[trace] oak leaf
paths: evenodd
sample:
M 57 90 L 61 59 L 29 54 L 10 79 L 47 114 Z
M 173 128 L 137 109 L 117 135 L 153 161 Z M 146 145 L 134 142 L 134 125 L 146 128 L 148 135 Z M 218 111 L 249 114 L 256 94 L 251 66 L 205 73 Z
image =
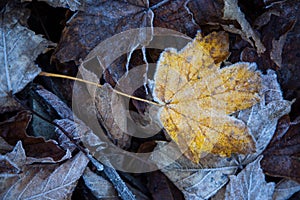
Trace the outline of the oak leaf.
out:
M 248 153 L 253 152 L 255 148 L 253 140 L 248 128 L 242 121 L 228 115 L 238 111 L 251 107 L 259 101 L 259 93 L 261 89 L 261 73 L 256 70 L 256 65 L 249 63 L 238 63 L 220 69 L 220 63 L 228 57 L 228 37 L 224 32 L 216 33 L 214 32 L 204 38 L 198 33 L 196 38 L 183 49 L 178 52 L 174 49 L 167 49 L 160 57 L 154 79 L 156 83 L 153 94 L 155 100 L 163 105 L 160 110 L 160 120 L 170 136 L 178 145 L 181 150 L 190 159 L 196 163 L 204 156 L 208 153 L 218 154 L 222 156 L 229 156 L 233 153 Z

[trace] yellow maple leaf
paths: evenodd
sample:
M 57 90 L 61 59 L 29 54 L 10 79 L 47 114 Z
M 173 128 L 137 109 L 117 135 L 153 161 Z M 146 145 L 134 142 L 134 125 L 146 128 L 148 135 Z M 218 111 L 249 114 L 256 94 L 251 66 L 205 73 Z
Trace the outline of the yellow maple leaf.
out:
M 200 158 L 209 153 L 217 154 L 223 156 L 229 156 L 233 153 L 249 153 L 254 151 L 255 147 L 252 137 L 248 128 L 242 121 L 229 115 L 237 111 L 251 107 L 259 101 L 258 94 L 261 88 L 261 76 L 260 72 L 256 71 L 254 64 L 242 62 L 229 66 L 220 69 L 220 63 L 228 57 L 228 37 L 226 33 L 222 32 L 218 33 L 214 32 L 204 38 L 198 33 L 195 39 L 179 52 L 174 49 L 168 49 L 163 52 L 158 63 L 154 79 L 155 80 L 154 99 L 162 105 L 159 113 L 161 122 L 170 136 L 178 145 L 182 152 L 195 163 L 199 162 Z

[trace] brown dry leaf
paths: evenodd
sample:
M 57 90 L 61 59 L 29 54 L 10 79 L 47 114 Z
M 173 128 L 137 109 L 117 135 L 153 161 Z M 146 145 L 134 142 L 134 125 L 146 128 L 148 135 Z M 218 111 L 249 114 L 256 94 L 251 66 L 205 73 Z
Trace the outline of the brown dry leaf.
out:
M 73 99 L 73 109 L 76 115 L 85 121 L 87 124 L 93 122 L 93 117 L 97 116 L 97 118 L 105 129 L 108 136 L 113 143 L 122 148 L 129 148 L 131 141 L 131 136 L 127 132 L 127 111 L 124 99 L 119 95 L 113 93 L 112 87 L 108 84 L 104 84 L 100 89 L 93 85 L 76 82 L 74 86 Z M 88 58 L 84 61 L 79 69 L 80 73 L 84 80 L 88 80 L 98 84 L 100 77 L 96 75 L 93 69 L 100 70 L 96 73 L 101 75 L 103 71 L 101 64 L 98 59 L 98 56 L 93 57 L 95 58 L 89 59 Z M 84 96 L 85 98 L 81 98 Z
M 300 163 L 299 159 L 300 155 L 300 118 L 294 122 L 290 122 L 289 118 L 290 117 L 286 116 L 281 119 L 278 125 L 277 130 L 274 136 L 272 141 L 263 153 L 264 157 L 261 163 L 263 169 L 265 173 L 272 176 L 289 178 L 290 179 L 300 182 L 300 170 L 299 172 Z
M 27 156 L 32 157 L 32 161 L 34 162 L 34 158 L 38 159 L 36 161 L 41 161 L 40 158 L 44 162 L 57 162 L 65 159 L 70 157 L 70 152 L 62 150 L 54 140 L 50 140 L 46 141 L 41 137 L 34 137 L 26 135 L 26 129 L 31 118 L 31 114 L 27 111 L 22 111 L 15 116 L 3 122 L 0 122 L 0 136 L 5 139 L 8 144 L 12 145 L 16 145 L 19 140 L 21 140 L 23 144 Z
M 73 191 L 79 178 L 80 178 L 88 162 L 87 158 L 81 151 L 73 158 L 60 165 L 55 164 L 37 165 L 24 165 L 25 163 L 18 162 L 18 160 L 26 160 L 24 149 L 23 150 L 23 154 L 18 151 L 10 153 L 12 158 L 16 158 L 11 161 L 20 167 L 22 171 L 18 173 L 11 173 L 9 176 L 8 172 L 2 172 L 0 175 L 0 189 L 1 187 L 0 198 L 3 199 L 70 199 Z M 10 156 L 9 154 L 4 156 Z
M 230 181 L 226 188 L 225 199 L 228 200 L 247 199 L 260 200 L 271 199 L 274 192 L 275 187 L 275 183 L 272 182 L 268 183 L 265 181 L 265 177 L 263 172 L 260 166 L 260 163 L 262 156 L 260 156 L 253 162 L 247 165 L 245 169 L 244 169 L 236 176 L 230 176 Z
M 242 153 L 246 154 L 254 151 L 255 147 L 252 138 L 246 125 L 242 121 L 227 115 L 234 112 L 251 107 L 259 101 L 258 94 L 261 88 L 261 76 L 260 72 L 256 71 L 256 65 L 248 63 L 239 63 L 220 69 L 220 62 L 227 58 L 228 54 L 228 40 L 227 36 L 224 32 L 216 33 L 215 32 L 203 38 L 199 33 L 195 39 L 179 52 L 173 49 L 166 50 L 161 56 L 154 79 L 155 80 L 154 99 L 164 106 L 160 109 L 160 120 L 170 136 L 179 146 L 186 156 L 196 163 L 207 153 L 212 153 L 224 156 L 229 156 L 233 153 Z
M 224 0 L 224 12 L 223 19 L 230 20 L 236 20 L 239 24 L 241 26 L 241 30 L 235 27 L 231 24 L 232 25 L 222 25 L 223 29 L 227 31 L 235 33 L 240 34 L 242 38 L 250 43 L 251 45 L 256 47 L 258 53 L 261 54 L 266 50 L 258 35 L 253 29 L 249 23 L 246 19 L 244 14 L 240 9 L 238 5 L 238 1 L 236 0 Z
M 105 84 L 101 89 L 97 90 L 95 97 L 95 103 L 98 111 L 97 115 L 100 120 L 104 123 L 105 127 L 110 135 L 110 136 L 115 144 L 122 148 L 127 148 L 130 146 L 131 136 L 127 132 L 127 122 L 126 109 L 124 101 L 121 95 L 113 95 L 112 87 L 108 84 Z
M 11 1 L 1 13 L 0 26 L 1 39 L 0 42 L 0 87 L 0 113 L 11 111 L 21 106 L 12 98 L 12 95 L 20 91 L 40 73 L 40 69 L 34 65 L 34 61 L 41 52 L 42 54 L 51 43 L 43 38 L 39 35 L 35 35 L 35 33 L 24 26 L 24 21 L 26 21 L 29 16 L 28 10 L 14 7 L 14 1 Z
M 153 200 L 160 200 L 162 196 L 163 197 L 166 199 L 171 200 L 183 200 L 184 198 L 182 194 L 170 181 L 170 180 L 160 172 L 158 171 L 154 171 L 156 172 L 151 172 L 148 177 L 148 185 L 147 183 L 150 192 L 152 196 Z
M 3 154 L 7 153 L 7 152 L 12 150 L 13 148 L 13 146 L 8 144 L 1 136 L 0 138 L 0 154 Z
M 95 0 L 87 2 L 85 12 L 78 11 L 70 21 L 64 30 L 62 37 L 55 52 L 54 57 L 62 63 L 74 60 L 77 63 L 87 55 L 97 44 L 110 37 L 120 32 L 132 29 L 139 28 L 159 26 L 160 27 L 173 29 L 189 35 L 193 35 L 201 28 L 195 23 L 191 23 L 192 21 L 193 15 L 186 6 L 186 2 L 181 0 L 165 1 L 132 0 L 124 1 L 102 1 Z M 135 49 L 135 46 L 139 44 L 144 45 L 152 34 L 150 30 L 146 36 L 142 33 L 137 33 L 133 38 L 132 43 L 127 48 Z M 88 32 L 84 30 L 89 30 Z

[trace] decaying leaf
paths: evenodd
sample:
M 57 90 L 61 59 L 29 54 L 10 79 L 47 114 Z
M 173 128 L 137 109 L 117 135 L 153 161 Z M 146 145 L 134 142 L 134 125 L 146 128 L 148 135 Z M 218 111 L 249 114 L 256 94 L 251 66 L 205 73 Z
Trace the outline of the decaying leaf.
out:
M 39 165 L 21 165 L 22 172 L 18 173 L 8 176 L 7 172 L 0 173 L 0 183 L 1 187 L 0 198 L 3 199 L 68 199 L 70 198 L 75 187 L 77 181 L 81 176 L 89 160 L 87 158 L 81 151 L 75 157 L 71 159 L 60 165 L 55 164 Z M 22 159 L 27 160 L 24 153 Z M 21 155 L 15 153 L 14 157 Z M 10 180 L 13 178 L 13 181 Z
M 233 153 L 249 153 L 255 150 L 254 144 L 248 128 L 242 121 L 228 115 L 234 112 L 251 107 L 259 101 L 258 93 L 261 91 L 261 76 L 260 72 L 256 71 L 256 65 L 249 63 L 239 63 L 220 69 L 220 62 L 227 58 L 228 54 L 228 38 L 224 32 L 216 33 L 215 32 L 203 38 L 198 34 L 195 39 L 179 52 L 174 49 L 169 49 L 162 53 L 154 79 L 155 80 L 154 99 L 164 106 L 160 109 L 160 120 L 170 136 L 179 146 L 188 158 L 198 163 L 201 157 L 208 153 L 218 154 L 224 156 L 229 156 Z
M 68 8 L 73 11 L 80 10 L 84 10 L 84 6 L 85 2 L 81 0 L 38 0 L 45 2 L 53 7 L 61 7 Z M 32 0 L 21 0 L 21 2 L 32 2 Z
M 260 157 L 253 162 L 247 165 L 245 169 L 244 169 L 236 176 L 230 176 L 230 181 L 226 188 L 226 192 L 225 197 L 226 200 L 237 200 L 248 199 L 259 200 L 272 199 L 272 197 L 275 187 L 275 183 L 271 182 L 272 183 L 268 183 L 265 181 L 265 177 L 263 172 L 260 166 L 260 162 L 262 158 L 263 157 Z
M 148 187 L 150 192 L 153 199 L 154 200 L 160 200 L 163 196 L 165 199 L 174 200 L 183 200 L 184 198 L 182 194 L 170 181 L 170 180 L 160 172 L 158 171 L 154 171 L 156 172 L 151 172 L 151 173 L 148 177 Z
M 122 148 L 129 148 L 131 140 L 131 136 L 127 132 L 127 111 L 124 100 L 121 95 L 114 94 L 113 89 L 109 84 L 104 84 L 100 89 L 93 85 L 78 83 L 80 82 L 76 82 L 74 89 L 74 94 L 73 98 L 75 102 L 73 102 L 73 108 L 76 108 L 74 112 L 87 123 L 89 123 L 89 118 L 93 118 L 89 115 L 97 116 L 103 127 L 105 128 L 109 138 L 111 139 L 113 143 Z M 91 59 L 83 63 L 79 70 L 80 72 L 80 76 L 82 76 L 84 80 L 88 80 L 97 83 L 99 82 L 99 75 L 98 76 L 91 70 L 96 68 L 100 72 L 96 72 L 101 75 L 103 71 L 102 66 L 96 67 L 96 63 L 99 64 L 96 56 L 96 62 Z M 82 96 L 87 97 L 82 99 Z
M 264 53 L 265 49 L 266 50 L 258 35 L 253 29 L 249 23 L 246 19 L 244 14 L 240 9 L 238 5 L 238 1 L 236 0 L 224 0 L 224 14 L 223 18 L 229 20 L 235 20 L 240 24 L 241 28 L 241 30 L 237 28 L 232 25 L 223 25 L 223 28 L 227 31 L 235 33 L 240 34 L 242 38 L 250 43 L 251 45 L 256 47 L 259 54 Z
M 289 118 L 290 117 L 286 116 L 281 119 L 276 132 L 273 139 L 269 145 L 263 153 L 264 157 L 261 163 L 263 169 L 265 173 L 272 176 L 289 178 L 296 181 L 300 182 L 300 174 L 299 170 L 300 164 L 299 158 L 300 154 L 300 125 L 299 120 L 294 122 L 290 122 Z
M 22 142 L 27 156 L 34 158 L 42 158 L 44 162 L 55 162 L 70 157 L 70 152 L 62 150 L 59 146 L 54 140 L 50 140 L 46 141 L 41 137 L 34 137 L 26 135 L 26 129 L 31 118 L 31 114 L 27 111 L 22 111 L 15 116 L 5 121 L 0 123 L 0 136 L 5 139 L 8 144 L 12 145 L 16 145 L 19 140 L 23 141 Z M 46 161 L 45 158 L 49 158 Z
M 152 2 L 141 0 L 115 1 L 100 1 L 95 0 L 87 2 L 85 12 L 79 12 L 72 18 L 63 32 L 62 38 L 54 55 L 54 57 L 63 63 L 73 60 L 77 63 L 87 55 L 97 44 L 114 35 L 123 31 L 137 28 L 152 27 L 156 26 L 176 30 L 189 35 L 193 35 L 201 28 L 195 23 L 191 23 L 193 15 L 185 8 L 186 2 L 181 0 L 165 1 L 161 0 Z M 146 36 L 142 33 L 138 33 L 133 36 L 132 44 L 131 44 L 125 48 L 130 48 L 130 53 L 138 45 L 144 45 L 152 35 L 152 31 L 148 31 Z M 91 31 L 86 32 L 87 29 Z
M 111 86 L 107 84 L 106 84 L 99 90 L 97 90 L 97 95 L 96 93 L 95 99 L 99 117 L 104 124 L 112 138 L 114 143 L 115 143 L 122 148 L 124 148 L 129 147 L 131 138 L 127 133 L 126 114 L 126 109 L 124 104 L 123 99 L 120 95 L 114 99 L 112 95 L 113 93 Z
M 1 136 L 0 139 L 0 154 L 5 154 L 7 152 L 12 150 L 13 148 L 13 146 L 8 144 Z
M 1 37 L 0 44 L 0 87 L 0 113 L 13 110 L 19 107 L 19 105 L 12 97 L 12 95 L 20 91 L 40 73 L 40 69 L 34 65 L 34 61 L 40 53 L 46 50 L 46 47 L 50 45 L 51 43 L 43 38 L 39 35 L 35 35 L 35 33 L 22 25 L 24 20 L 30 16 L 26 9 L 20 9 L 13 8 L 13 0 L 11 4 L 7 4 L 6 8 L 1 11 L 0 28 Z
M 300 191 L 300 184 L 298 182 L 290 180 L 284 179 L 283 180 L 276 184 L 275 189 L 273 196 L 273 200 L 284 200 L 288 199 L 296 192 Z

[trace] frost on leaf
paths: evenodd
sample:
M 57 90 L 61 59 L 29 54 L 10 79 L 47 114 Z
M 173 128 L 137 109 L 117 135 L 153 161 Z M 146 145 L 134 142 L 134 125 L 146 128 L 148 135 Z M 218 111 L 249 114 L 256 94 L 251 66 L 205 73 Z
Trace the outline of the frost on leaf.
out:
M 185 199 L 189 200 L 196 199 L 207 199 L 211 197 L 229 181 L 228 175 L 233 175 L 236 171 L 235 160 L 230 158 L 231 159 L 226 159 L 212 154 L 201 159 L 199 164 L 192 163 L 190 160 L 183 156 L 174 162 L 166 166 L 172 159 L 172 154 L 170 157 L 170 152 L 176 152 L 176 147 L 167 151 L 163 148 L 166 144 L 162 142 L 158 142 L 158 144 L 154 152 L 158 153 L 152 153 L 150 158 L 161 170 L 179 189 L 184 195 Z
M 284 200 L 288 199 L 295 193 L 299 191 L 300 191 L 300 184 L 298 182 L 286 179 L 282 179 L 279 183 L 276 184 L 275 189 L 273 196 L 273 200 Z
M 166 167 L 166 161 L 170 164 L 170 151 L 161 153 L 160 157 L 156 157 L 153 153 L 151 160 L 157 164 L 161 169 L 161 170 L 183 193 L 186 199 L 207 199 L 215 194 L 214 199 L 224 199 L 225 191 L 219 189 L 229 181 L 229 175 L 233 175 L 238 167 L 251 163 L 263 152 L 269 143 L 272 137 L 275 138 L 274 134 L 278 118 L 290 112 L 292 102 L 283 99 L 280 87 L 277 81 L 277 77 L 274 71 L 268 69 L 267 74 L 261 74 L 262 80 L 261 101 L 257 104 L 245 110 L 240 111 L 238 114 L 238 118 L 246 123 L 253 136 L 256 148 L 256 152 L 251 154 L 234 156 L 230 158 L 219 157 L 214 155 L 210 155 L 200 159 L 199 165 L 191 165 L 188 159 L 183 157 Z M 278 128 L 282 129 L 286 131 L 286 128 Z M 279 170 L 283 172 L 287 170 Z M 294 192 L 297 188 L 293 188 Z M 274 165 L 277 167 L 280 165 Z
M 160 111 L 160 118 L 161 122 L 171 137 L 178 145 L 182 152 L 190 159 L 196 163 L 208 153 L 217 154 L 223 156 L 229 156 L 233 153 L 241 153 L 246 154 L 254 151 L 255 147 L 252 138 L 246 125 L 242 121 L 230 116 L 234 112 L 248 108 L 259 102 L 259 98 L 258 94 L 261 89 L 261 76 L 260 72 L 256 71 L 256 65 L 251 63 L 238 63 L 220 69 L 220 63 L 228 57 L 228 37 L 224 32 L 216 33 L 215 32 L 203 38 L 199 33 L 195 39 L 179 52 L 174 49 L 168 49 L 161 55 L 155 76 L 155 86 L 153 95 L 156 101 L 163 105 Z
M 239 162 L 244 165 L 245 165 L 255 160 L 266 148 L 273 136 L 275 132 L 277 123 L 279 118 L 289 113 L 291 109 L 292 102 L 283 99 L 282 94 L 279 83 L 277 81 L 277 77 L 275 71 L 271 70 L 267 70 L 267 74 L 262 75 L 262 97 L 260 102 L 252 107 L 248 109 L 239 112 L 238 117 L 241 120 L 245 122 L 251 131 L 252 136 L 253 135 L 256 148 L 256 152 L 252 154 L 244 156 L 245 155 L 239 155 Z
M 272 199 L 272 196 L 274 191 L 275 185 L 273 182 L 269 183 L 266 182 L 264 174 L 260 166 L 260 162 L 262 157 L 259 157 L 253 162 L 248 165 L 247 166 L 243 171 L 236 176 L 230 176 L 230 181 L 226 188 L 226 192 L 225 197 L 226 200 L 248 199 L 259 200 Z
M 41 52 L 43 52 L 50 43 L 39 35 L 35 35 L 35 33 L 24 26 L 22 26 L 20 21 L 25 19 L 19 19 L 26 14 L 25 10 L 18 9 L 13 9 L 8 6 L 0 13 L 4 16 L 0 19 L 0 81 L 0 113 L 1 113 L 15 109 L 19 105 L 11 98 L 11 94 L 15 94 L 21 90 L 31 81 L 37 76 L 40 71 L 40 69 L 34 65 L 34 61 Z
M 84 10 L 84 1 L 80 0 L 38 0 L 44 2 L 45 2 L 53 7 L 61 7 L 68 8 L 72 11 L 80 10 Z M 21 2 L 32 2 L 32 0 L 21 0 Z
M 83 173 L 85 168 L 89 161 L 87 157 L 80 151 L 76 156 L 60 165 L 47 164 L 45 165 L 38 164 L 30 165 L 20 165 L 19 159 L 9 160 L 13 163 L 16 162 L 14 165 L 22 168 L 22 171 L 18 173 L 13 173 L 2 170 L 0 173 L 0 199 L 5 199 L 71 199 L 72 193 L 76 186 L 76 183 Z M 12 152 L 6 155 L 5 155 L 8 159 L 14 155 L 14 157 L 21 155 L 17 152 Z M 23 159 L 26 159 L 25 155 L 26 154 L 22 153 Z

